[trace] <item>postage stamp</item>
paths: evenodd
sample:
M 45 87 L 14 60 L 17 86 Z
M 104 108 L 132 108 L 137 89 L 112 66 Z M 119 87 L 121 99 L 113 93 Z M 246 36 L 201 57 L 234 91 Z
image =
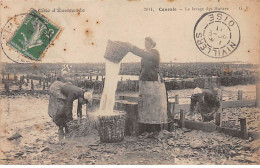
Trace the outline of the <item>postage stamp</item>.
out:
M 42 57 L 51 43 L 55 38 L 57 36 L 61 29 L 57 26 L 50 22 L 47 18 L 40 14 L 35 10 L 31 9 L 29 13 L 25 18 L 21 25 L 20 26 L 9 41 L 7 43 L 9 46 L 27 58 L 34 60 L 39 61 Z
M 218 11 L 212 11 L 214 12 L 209 12 L 202 15 L 196 23 L 194 29 L 194 39 L 197 46 L 200 51 L 204 54 L 210 57 L 217 58 L 221 58 L 225 57 L 229 55 L 235 51 L 239 45 L 240 41 L 240 30 L 238 25 L 236 21 L 229 15 L 224 12 Z

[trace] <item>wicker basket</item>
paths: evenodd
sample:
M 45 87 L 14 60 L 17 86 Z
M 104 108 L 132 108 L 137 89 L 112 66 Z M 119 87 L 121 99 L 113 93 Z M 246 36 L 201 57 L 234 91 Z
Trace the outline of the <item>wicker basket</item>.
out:
M 117 42 L 109 40 L 108 41 L 105 54 L 104 57 L 108 60 L 115 63 L 119 63 L 123 58 L 129 51 L 129 49 L 125 44 L 124 42 Z
M 79 118 L 81 119 L 76 119 L 69 122 L 67 124 L 69 132 L 66 136 L 69 137 L 76 137 L 85 136 L 89 134 L 91 129 L 91 123 L 89 119 L 85 118 Z
M 103 142 L 108 143 L 119 142 L 123 140 L 124 139 L 125 131 L 125 125 L 126 113 L 122 112 L 121 111 L 118 115 L 108 116 L 99 116 L 98 133 L 99 131 L 100 141 Z

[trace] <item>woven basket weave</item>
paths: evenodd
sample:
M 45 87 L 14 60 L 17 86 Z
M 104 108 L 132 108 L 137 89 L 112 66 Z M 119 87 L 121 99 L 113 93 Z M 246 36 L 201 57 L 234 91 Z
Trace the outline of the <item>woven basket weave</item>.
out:
M 66 136 L 71 137 L 76 137 L 85 136 L 89 134 L 90 132 L 91 127 L 91 123 L 89 119 L 85 118 L 79 118 L 81 119 L 76 119 L 69 122 L 67 124 L 69 132 Z
M 125 44 L 124 42 L 117 42 L 109 40 L 108 39 L 106 50 L 104 57 L 108 60 L 115 63 L 119 63 L 123 58 L 129 51 L 129 49 Z
M 122 112 L 119 113 L 121 114 L 110 116 L 99 116 L 98 133 L 99 131 L 100 141 L 103 142 L 108 143 L 119 142 L 123 140 L 124 139 L 125 131 L 125 125 L 126 113 Z

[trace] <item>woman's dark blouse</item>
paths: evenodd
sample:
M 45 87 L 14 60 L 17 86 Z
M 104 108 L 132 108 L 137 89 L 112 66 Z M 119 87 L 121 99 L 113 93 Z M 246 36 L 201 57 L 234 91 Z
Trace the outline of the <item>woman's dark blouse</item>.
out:
M 149 51 L 144 50 L 139 48 L 135 46 L 134 45 L 131 52 L 136 55 L 142 57 L 141 62 L 141 72 L 139 78 L 139 80 L 144 81 L 158 81 L 159 64 L 160 60 L 160 56 L 158 51 L 154 49 L 152 49 Z

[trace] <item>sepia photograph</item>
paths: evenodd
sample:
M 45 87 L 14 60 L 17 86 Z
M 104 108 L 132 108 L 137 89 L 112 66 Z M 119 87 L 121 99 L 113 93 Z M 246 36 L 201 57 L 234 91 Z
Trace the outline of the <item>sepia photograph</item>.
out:
M 65 0 L 0 0 L 0 155 L 0 165 L 170 165 L 260 165 L 260 151 L 259 66 L 260 46 L 260 31 L 259 27 L 260 13 L 260 1 L 256 0 Z

